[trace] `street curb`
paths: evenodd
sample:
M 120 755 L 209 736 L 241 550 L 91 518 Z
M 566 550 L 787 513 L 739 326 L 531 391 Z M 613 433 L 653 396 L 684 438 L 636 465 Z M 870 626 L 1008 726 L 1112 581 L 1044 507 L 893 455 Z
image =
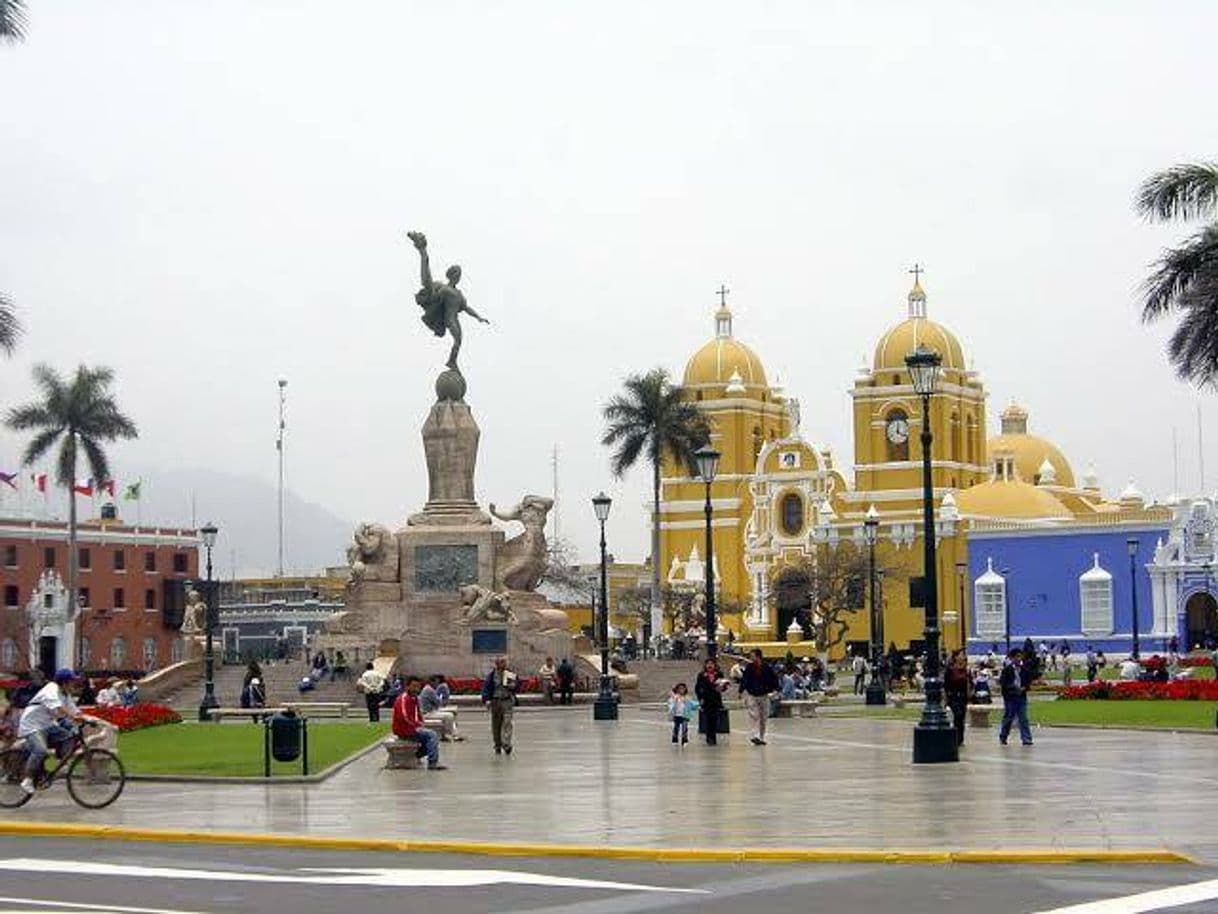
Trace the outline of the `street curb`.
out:
M 574 857 L 682 863 L 879 863 L 932 865 L 955 864 L 1067 864 L 1090 863 L 1161 864 L 1198 864 L 1193 857 L 1166 849 L 1009 849 L 930 851 L 890 849 L 719 848 L 670 848 L 522 843 L 500 843 L 430 840 L 404 840 L 134 828 L 103 825 L 0 821 L 0 837 L 45 837 L 201 844 L 262 846 L 322 850 L 439 853 L 521 857 Z

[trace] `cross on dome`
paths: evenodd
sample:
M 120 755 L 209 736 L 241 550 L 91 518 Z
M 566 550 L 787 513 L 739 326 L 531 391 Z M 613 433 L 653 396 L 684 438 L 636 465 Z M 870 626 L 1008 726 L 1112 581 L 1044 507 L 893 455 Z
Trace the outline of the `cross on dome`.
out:
M 920 283 L 920 275 L 926 271 L 916 262 L 908 272 L 915 277 L 913 286 L 908 296 L 910 318 L 926 318 L 926 294 Z

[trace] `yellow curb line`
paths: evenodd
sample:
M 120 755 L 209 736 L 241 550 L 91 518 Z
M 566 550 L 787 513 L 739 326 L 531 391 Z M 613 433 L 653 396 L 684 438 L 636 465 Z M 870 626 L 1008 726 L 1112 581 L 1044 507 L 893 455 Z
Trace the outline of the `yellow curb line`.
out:
M 931 851 L 866 849 L 742 848 L 668 848 L 519 843 L 374 839 L 138 828 L 103 825 L 0 821 L 0 835 L 19 837 L 57 837 L 225 845 L 249 845 L 324 850 L 442 853 L 534 857 L 583 857 L 660 862 L 771 863 L 1030 864 L 1107 863 L 1149 864 L 1154 863 L 1198 863 L 1193 857 L 1166 849 L 1016 849 Z

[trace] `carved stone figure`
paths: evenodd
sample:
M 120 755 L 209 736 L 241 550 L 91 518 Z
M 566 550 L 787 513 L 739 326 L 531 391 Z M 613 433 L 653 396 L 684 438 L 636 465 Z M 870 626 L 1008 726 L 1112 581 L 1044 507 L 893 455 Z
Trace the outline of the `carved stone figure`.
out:
M 185 635 L 205 633 L 207 608 L 199 592 L 192 588 L 187 592 L 182 624 L 179 632 Z
M 495 592 L 474 583 L 457 588 L 463 604 L 467 608 L 461 621 L 468 625 L 480 622 L 515 623 L 516 619 L 511 609 L 509 594 Z
M 553 505 L 553 499 L 534 495 L 525 495 L 518 505 L 505 512 L 498 512 L 493 504 L 489 505 L 490 513 L 501 521 L 520 521 L 524 526 L 524 531 L 506 542 L 496 553 L 496 577 L 504 587 L 513 590 L 530 592 L 535 590 L 545 570 L 547 549 L 544 530 L 548 514 Z
M 348 585 L 354 585 L 364 581 L 383 582 L 397 582 L 400 562 L 396 541 L 390 530 L 382 524 L 364 523 L 355 529 L 353 536 L 354 543 L 347 549 L 347 559 L 350 567 Z
M 447 363 L 449 369 L 459 371 L 457 362 L 462 343 L 462 333 L 459 316 L 463 311 L 482 323 L 490 323 L 468 305 L 463 293 L 456 287 L 462 274 L 459 265 L 451 265 L 446 272 L 447 283 L 433 280 L 430 268 L 426 236 L 421 232 L 413 231 L 406 234 L 420 255 L 421 288 L 415 297 L 417 303 L 423 310 L 422 320 L 436 336 L 443 337 L 446 332 L 452 337 L 452 345 Z

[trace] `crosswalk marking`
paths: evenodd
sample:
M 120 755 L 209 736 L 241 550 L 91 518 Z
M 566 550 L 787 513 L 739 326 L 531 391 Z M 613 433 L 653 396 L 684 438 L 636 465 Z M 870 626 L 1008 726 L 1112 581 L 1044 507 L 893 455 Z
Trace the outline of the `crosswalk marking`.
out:
M 1040 911 L 1035 914 L 1141 914 L 1196 903 L 1218 899 L 1218 879 L 1199 882 L 1115 898 L 1100 900 Z

